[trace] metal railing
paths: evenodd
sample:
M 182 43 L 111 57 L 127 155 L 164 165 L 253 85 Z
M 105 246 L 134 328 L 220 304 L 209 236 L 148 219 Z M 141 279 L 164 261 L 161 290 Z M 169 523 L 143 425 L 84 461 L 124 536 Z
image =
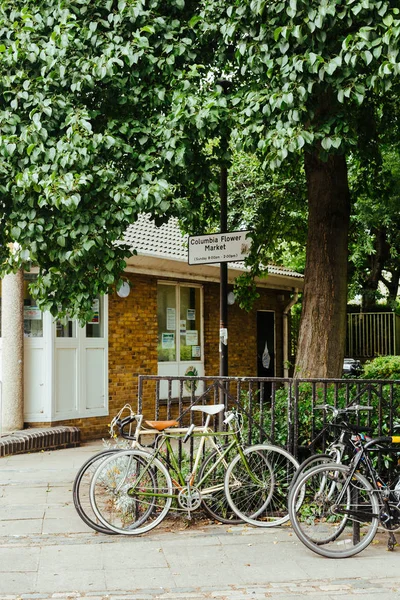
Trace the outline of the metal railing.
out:
M 381 356 L 396 355 L 400 353 L 400 316 L 392 312 L 379 312 L 377 313 L 352 313 L 347 315 L 347 325 L 346 356 L 360 359 Z
M 235 408 L 242 414 L 245 439 L 248 444 L 268 441 L 285 447 L 296 456 L 302 458 L 309 444 L 325 424 L 326 415 L 314 410 L 316 405 L 326 403 L 339 407 L 357 404 L 372 406 L 375 410 L 358 414 L 358 422 L 373 428 L 378 436 L 394 430 L 395 423 L 400 420 L 400 381 L 349 379 L 304 379 L 225 377 L 173 377 L 140 375 L 138 379 L 138 412 L 145 414 L 147 419 L 178 419 L 181 426 L 191 424 L 195 417 L 190 408 L 195 404 L 209 404 L 224 403 L 227 409 Z M 222 421 L 215 419 L 214 426 L 219 428 L 223 426 Z

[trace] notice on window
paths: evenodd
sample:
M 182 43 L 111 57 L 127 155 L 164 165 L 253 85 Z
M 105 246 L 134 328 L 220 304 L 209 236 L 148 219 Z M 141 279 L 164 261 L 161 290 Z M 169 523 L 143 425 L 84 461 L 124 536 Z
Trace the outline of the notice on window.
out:
M 42 318 L 42 313 L 40 309 L 34 306 L 24 306 L 24 320 L 41 320 Z
M 186 345 L 191 346 L 197 346 L 198 344 L 198 332 L 197 330 L 194 330 L 190 331 L 186 331 Z
M 195 309 L 187 309 L 187 320 L 192 321 L 194 321 L 196 317 L 196 313 Z
M 162 348 L 165 349 L 174 349 L 175 347 L 175 334 L 173 333 L 162 333 Z
M 176 312 L 175 308 L 173 308 L 167 307 L 167 311 L 166 326 L 167 330 L 172 331 L 170 330 L 175 331 L 176 323 Z
M 180 333 L 181 335 L 185 335 L 186 333 L 186 320 L 182 319 L 184 320 L 180 320 Z
M 201 347 L 197 345 L 193 345 L 192 348 L 192 358 L 201 358 Z

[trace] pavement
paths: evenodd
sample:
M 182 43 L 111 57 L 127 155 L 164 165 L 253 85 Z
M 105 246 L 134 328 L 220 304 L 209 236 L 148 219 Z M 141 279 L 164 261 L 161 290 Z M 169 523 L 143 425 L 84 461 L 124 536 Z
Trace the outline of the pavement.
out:
M 18 455 L 0 458 L 0 600 L 36 600 L 84 598 L 88 600 L 258 600 L 269 598 L 281 600 L 357 598 L 362 596 L 363 600 L 387 600 L 400 599 L 400 547 L 393 552 L 387 552 L 385 543 L 374 543 L 358 556 L 347 559 L 326 559 L 312 553 L 299 542 L 289 526 L 264 529 L 243 525 L 229 526 L 202 521 L 189 524 L 181 517 L 144 535 L 133 538 L 98 534 L 87 527 L 75 512 L 72 496 L 72 487 L 75 474 L 86 459 L 104 447 L 101 441 L 75 448 Z

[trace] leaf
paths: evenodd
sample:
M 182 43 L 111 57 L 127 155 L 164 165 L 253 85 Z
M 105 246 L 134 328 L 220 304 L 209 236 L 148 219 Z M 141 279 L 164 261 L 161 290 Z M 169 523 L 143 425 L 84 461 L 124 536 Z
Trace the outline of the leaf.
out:
M 373 57 L 372 53 L 368 50 L 363 53 L 363 54 L 366 65 L 369 65 L 371 62 L 373 58 Z
M 389 13 L 382 19 L 383 23 L 388 27 L 390 27 L 393 23 L 393 15 L 390 13 Z
M 322 139 L 321 144 L 322 148 L 327 151 L 331 148 L 332 144 L 332 141 L 330 137 L 326 137 Z
M 13 155 L 17 147 L 15 143 L 10 143 L 6 145 L 6 149 L 9 156 Z
M 21 234 L 21 230 L 19 227 L 15 226 L 16 227 L 12 227 L 11 231 L 11 235 L 13 239 L 14 240 L 18 240 Z
M 95 247 L 95 241 L 93 240 L 89 240 L 85 242 L 84 241 L 83 248 L 88 252 L 94 245 Z

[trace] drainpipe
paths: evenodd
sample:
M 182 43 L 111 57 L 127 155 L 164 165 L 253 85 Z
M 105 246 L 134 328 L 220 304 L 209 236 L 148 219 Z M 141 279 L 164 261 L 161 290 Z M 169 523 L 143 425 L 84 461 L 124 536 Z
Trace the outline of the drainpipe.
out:
M 297 303 L 299 295 L 298 293 L 298 289 L 294 287 L 294 294 L 288 305 L 284 308 L 283 313 L 283 369 L 285 379 L 289 376 L 288 362 L 289 356 L 289 336 L 288 317 L 290 309 Z

